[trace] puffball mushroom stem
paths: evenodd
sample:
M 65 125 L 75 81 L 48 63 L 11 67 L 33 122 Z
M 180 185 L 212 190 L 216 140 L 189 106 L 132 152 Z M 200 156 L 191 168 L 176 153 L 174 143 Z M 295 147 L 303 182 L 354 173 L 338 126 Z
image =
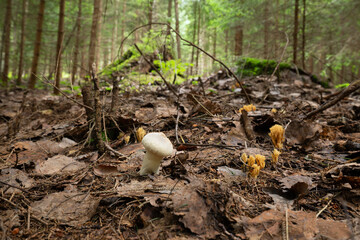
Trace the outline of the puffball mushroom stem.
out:
M 159 172 L 159 168 L 161 161 L 163 158 L 163 156 L 160 156 L 153 153 L 149 151 L 147 151 L 143 159 L 143 163 L 139 173 L 140 173 L 140 175 L 154 174 L 152 173 L 158 174 Z
M 142 140 L 143 147 L 147 150 L 143 160 L 143 164 L 140 170 L 139 174 L 142 175 L 153 174 L 157 174 L 159 169 L 160 163 L 163 158 L 172 154 L 173 150 L 173 146 L 169 139 L 168 139 L 164 133 L 159 132 L 147 133 Z

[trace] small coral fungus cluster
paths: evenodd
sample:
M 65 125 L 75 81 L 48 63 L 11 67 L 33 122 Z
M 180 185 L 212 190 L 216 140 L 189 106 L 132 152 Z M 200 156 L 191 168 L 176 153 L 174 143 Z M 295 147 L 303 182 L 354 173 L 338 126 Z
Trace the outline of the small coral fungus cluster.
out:
M 280 151 L 283 147 L 283 143 L 285 139 L 284 134 L 284 128 L 280 125 L 276 124 L 270 128 L 270 131 L 269 136 L 271 137 L 273 145 L 274 145 L 274 149 L 272 153 L 272 164 L 275 166 L 277 164 L 279 157 L 279 155 L 282 153 L 277 149 L 280 149 Z
M 249 166 L 249 175 L 254 178 L 258 178 L 256 177 L 259 175 L 261 168 L 262 170 L 265 166 L 265 156 L 258 154 L 255 155 L 255 157 L 252 155 L 247 156 L 246 152 L 245 154 L 244 152 L 241 157 L 242 161 Z

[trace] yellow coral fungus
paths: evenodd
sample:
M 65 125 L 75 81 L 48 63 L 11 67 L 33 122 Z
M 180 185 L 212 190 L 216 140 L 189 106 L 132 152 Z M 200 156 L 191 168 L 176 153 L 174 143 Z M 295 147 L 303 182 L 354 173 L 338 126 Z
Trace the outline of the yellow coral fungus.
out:
M 248 159 L 248 166 L 253 166 L 251 165 L 255 164 L 255 157 L 251 155 L 250 155 Z
M 256 107 L 252 104 L 248 105 L 244 105 L 239 111 L 241 114 L 242 110 L 244 110 L 247 112 L 254 111 L 256 110 Z
M 272 153 L 272 164 L 275 165 L 278 161 L 279 155 L 282 153 L 276 149 L 274 149 Z
M 137 141 L 140 143 L 146 134 L 146 131 L 141 127 L 137 129 L 136 132 Z
M 244 152 L 241 156 L 242 161 L 245 163 L 247 163 L 248 159 L 246 152 L 245 154 Z
M 258 154 L 256 155 L 255 156 L 256 162 L 259 167 L 260 165 L 260 169 L 263 169 L 265 166 L 265 161 L 266 157 L 262 155 Z
M 271 138 L 274 146 L 278 149 L 282 149 L 283 147 L 283 143 L 285 139 L 284 134 L 284 128 L 280 125 L 276 124 L 270 128 L 270 132 L 269 135 Z
M 257 178 L 258 174 L 259 176 L 260 170 L 260 166 L 256 165 L 258 164 L 253 164 L 251 167 L 250 171 L 249 172 L 250 176 L 254 178 Z
M 274 108 L 272 108 L 271 112 L 273 113 L 277 113 L 277 110 Z

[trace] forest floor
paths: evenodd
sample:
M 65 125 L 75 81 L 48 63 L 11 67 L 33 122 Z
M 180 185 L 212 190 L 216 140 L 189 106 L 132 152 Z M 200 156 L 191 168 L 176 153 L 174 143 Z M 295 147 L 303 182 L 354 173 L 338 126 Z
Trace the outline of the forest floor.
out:
M 360 93 L 355 92 L 310 118 L 305 118 L 307 114 L 341 95 L 337 89 L 325 89 L 308 78 L 289 71 L 282 73 L 279 79 L 268 76 L 248 77 L 242 79 L 251 101 L 256 107 L 255 111 L 248 112 L 249 125 L 245 127 L 239 109 L 246 104 L 245 97 L 236 82 L 221 71 L 197 82 L 189 81 L 175 87 L 179 98 L 163 86 L 135 86 L 140 90 L 121 94 L 114 113 L 107 113 L 111 100 L 111 93 L 105 91 L 102 100 L 105 113 L 101 120 L 107 125 L 103 135 L 110 147 L 105 154 L 99 154 L 92 145 L 93 141 L 84 107 L 63 96 L 54 96 L 43 91 L 29 93 L 23 98 L 24 90 L 11 90 L 7 96 L 0 92 L 0 236 L 4 239 L 360 239 Z M 178 150 L 162 161 L 159 176 L 138 176 L 145 150 L 135 135 L 141 126 L 146 132 L 164 132 Z M 274 146 L 269 135 L 270 129 L 275 123 L 285 127 L 285 141 L 277 164 L 271 163 Z M 258 154 L 266 156 L 266 164 L 256 179 L 248 176 L 250 168 L 241 158 L 243 153 L 254 156 Z M 73 96 L 75 100 L 82 103 L 81 97 Z M 253 140 L 249 134 L 249 129 L 254 131 Z

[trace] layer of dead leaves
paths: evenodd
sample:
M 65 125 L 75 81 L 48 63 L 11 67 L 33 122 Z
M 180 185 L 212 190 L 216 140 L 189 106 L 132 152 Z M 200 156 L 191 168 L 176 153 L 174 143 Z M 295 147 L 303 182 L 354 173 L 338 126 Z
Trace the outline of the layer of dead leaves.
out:
M 195 79 L 199 86 L 190 81 L 175 88 L 180 97 L 176 99 L 165 87 L 153 86 L 137 86 L 139 92 L 122 93 L 115 113 L 108 115 L 105 110 L 110 106 L 111 97 L 104 90 L 104 139 L 108 140 L 111 147 L 123 155 L 123 157 L 110 151 L 100 156 L 91 143 L 93 142 L 84 108 L 63 97 L 47 95 L 43 92 L 33 92 L 26 97 L 25 108 L 20 112 L 23 91 L 14 89 L 6 98 L 3 93 L 0 102 L 0 235 L 13 239 L 64 239 L 303 239 L 355 239 L 360 237 L 359 207 L 360 201 L 360 122 L 360 93 L 355 93 L 313 119 L 303 120 L 304 116 L 324 103 L 335 90 L 322 88 L 305 76 L 299 76 L 292 72 L 283 73 L 279 80 L 264 76 L 242 79 L 247 91 L 257 110 L 248 114 L 255 134 L 255 140 L 249 141 L 240 120 L 239 109 L 245 104 L 244 95 L 234 80 L 220 72 L 204 79 Z M 159 176 L 141 177 L 137 174 L 145 151 L 136 138 L 136 131 L 140 126 L 148 132 L 163 131 L 177 147 L 177 154 L 163 160 Z M 270 164 L 273 145 L 268 135 L 270 126 L 280 124 L 286 128 L 285 142 L 278 165 L 274 166 Z M 256 180 L 248 178 L 248 169 L 239 157 L 245 152 L 249 155 L 261 154 L 266 156 L 266 165 Z M 14 125 L 14 119 L 20 119 L 18 131 L 9 133 L 9 127 Z

